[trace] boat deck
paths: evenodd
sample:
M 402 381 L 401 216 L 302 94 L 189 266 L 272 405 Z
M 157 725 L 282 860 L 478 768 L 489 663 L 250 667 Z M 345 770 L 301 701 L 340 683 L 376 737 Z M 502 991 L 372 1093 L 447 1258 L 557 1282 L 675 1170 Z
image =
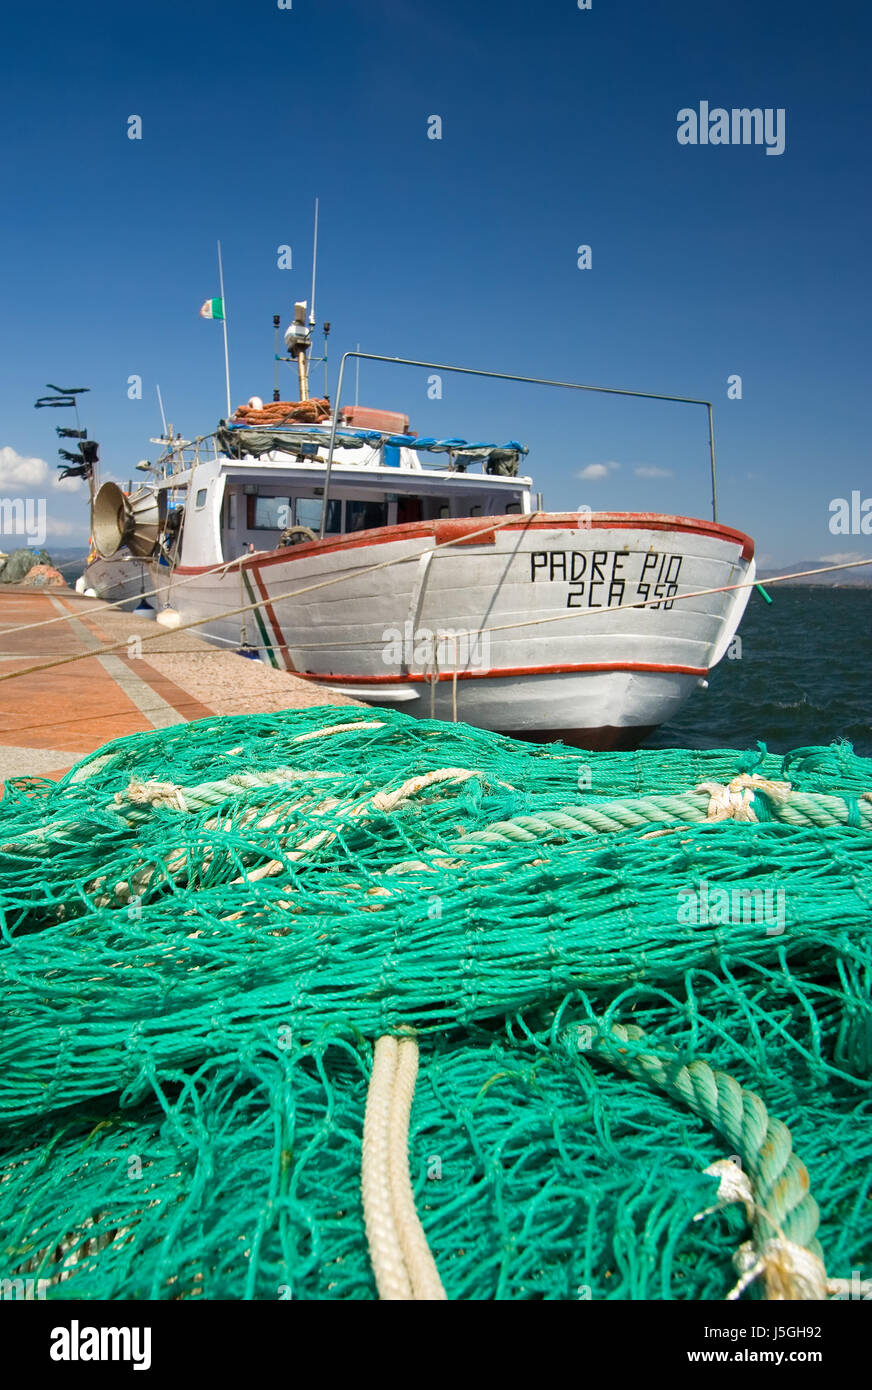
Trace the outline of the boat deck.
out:
M 157 626 L 153 619 L 137 617 L 66 589 L 50 590 L 0 588 L 0 782 L 9 777 L 35 775 L 57 778 L 83 756 L 115 737 L 219 715 L 245 714 L 328 704 L 347 705 L 360 703 L 315 686 L 300 678 L 215 647 L 193 632 L 174 633 Z M 75 655 L 79 660 L 6 679 L 12 673 Z M 74 617 L 16 634 L 15 628 L 68 614 Z M 143 639 L 139 655 L 135 637 Z

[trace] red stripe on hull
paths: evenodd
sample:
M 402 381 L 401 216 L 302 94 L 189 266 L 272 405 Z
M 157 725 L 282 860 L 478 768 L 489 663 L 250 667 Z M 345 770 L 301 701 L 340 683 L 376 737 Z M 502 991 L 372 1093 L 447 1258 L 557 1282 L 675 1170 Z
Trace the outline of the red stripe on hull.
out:
M 271 603 L 268 597 L 268 593 L 258 567 L 252 565 L 252 571 L 263 601 L 263 607 L 272 625 L 275 636 L 279 644 L 279 649 L 284 659 L 288 671 L 295 672 L 295 666 L 285 643 L 283 635 Z
M 708 668 L 691 666 L 638 662 L 609 662 L 605 663 L 587 663 L 557 664 L 528 667 L 501 668 L 484 671 L 465 671 L 457 673 L 457 680 L 463 680 L 586 672 L 635 671 L 653 673 L 682 674 L 700 677 L 708 677 Z M 383 684 L 418 683 L 429 684 L 432 678 L 421 674 L 373 675 L 326 674 L 296 671 L 297 676 L 307 679 L 332 683 Z M 440 672 L 435 679 L 440 682 L 454 680 L 454 672 Z
M 750 560 L 754 554 L 754 542 L 745 533 L 713 522 L 659 514 L 605 513 L 591 514 L 582 526 L 577 513 L 556 513 L 531 520 L 521 516 L 505 525 L 505 517 L 481 518 L 457 518 L 426 522 L 413 522 L 378 528 L 344 537 L 318 540 L 259 554 L 243 562 L 243 567 L 286 563 L 305 558 L 399 541 L 432 537 L 436 544 L 495 544 L 494 529 L 488 529 L 488 521 L 499 524 L 498 529 L 508 532 L 562 529 L 583 532 L 599 529 L 677 531 L 733 542 L 740 546 L 743 559 Z M 188 575 L 214 572 L 221 566 L 176 566 L 175 574 Z M 474 540 L 469 533 L 482 532 Z

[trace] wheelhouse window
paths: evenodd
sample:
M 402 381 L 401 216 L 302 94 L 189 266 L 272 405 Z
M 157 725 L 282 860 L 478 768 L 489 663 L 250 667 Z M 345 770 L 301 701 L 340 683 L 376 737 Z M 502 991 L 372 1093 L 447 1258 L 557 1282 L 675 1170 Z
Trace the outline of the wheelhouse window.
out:
M 197 508 L 201 508 L 206 505 L 207 493 L 207 488 L 203 488 L 196 491 L 195 504 Z
M 323 502 L 321 498 L 297 498 L 295 512 L 295 524 L 308 527 L 319 536 L 320 532 Z M 341 520 L 342 504 L 341 500 L 329 500 L 327 510 L 327 522 L 324 534 L 339 534 L 341 530 Z
M 423 515 L 422 498 L 415 496 L 398 496 L 397 501 L 397 513 L 396 518 L 398 524 L 409 523 L 420 521 Z
M 346 505 L 346 532 L 354 532 L 388 525 L 388 508 L 385 502 L 347 500 Z
M 274 530 L 280 531 L 291 524 L 292 507 L 290 498 L 258 495 L 250 499 L 254 503 L 253 510 L 253 516 L 249 522 L 251 529 Z

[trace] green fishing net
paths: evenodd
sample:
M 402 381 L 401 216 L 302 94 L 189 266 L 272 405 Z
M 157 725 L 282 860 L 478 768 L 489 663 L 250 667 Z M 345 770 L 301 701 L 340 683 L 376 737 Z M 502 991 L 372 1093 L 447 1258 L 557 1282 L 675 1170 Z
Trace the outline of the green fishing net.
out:
M 716 1209 L 718 1181 L 703 1170 L 734 1151 L 702 1114 L 598 1051 L 596 1040 L 613 1025 L 641 1028 L 648 1049 L 682 1064 L 700 1059 L 754 1092 L 789 1130 L 821 1213 L 816 1236 L 829 1275 L 846 1279 L 872 1261 L 872 873 L 872 767 L 845 744 L 790 753 L 676 750 L 610 754 L 525 744 L 463 725 L 414 720 L 397 713 L 337 707 L 199 722 L 119 739 L 84 760 L 58 783 L 35 778 L 8 782 L 0 815 L 0 1279 L 41 1279 L 48 1298 L 370 1299 L 376 1296 L 360 1194 L 362 1134 L 375 1039 L 413 1029 L 421 1054 L 407 1147 L 417 1210 L 449 1299 L 723 1299 L 737 1280 L 732 1256 L 749 1234 L 742 1204 Z M 752 775 L 756 821 L 706 819 L 710 793 L 695 788 Z

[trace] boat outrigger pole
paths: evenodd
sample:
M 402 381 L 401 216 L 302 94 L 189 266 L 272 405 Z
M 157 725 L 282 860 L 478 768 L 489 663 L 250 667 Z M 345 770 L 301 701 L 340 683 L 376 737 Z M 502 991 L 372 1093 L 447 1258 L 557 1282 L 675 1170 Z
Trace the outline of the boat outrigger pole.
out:
M 708 413 L 712 495 L 712 520 L 718 522 L 715 452 L 712 403 L 704 400 L 642 391 L 592 385 L 489 371 L 442 363 L 425 362 L 397 357 L 361 352 L 357 350 L 344 353 L 340 364 L 336 396 L 336 407 L 333 412 L 326 467 L 320 531 L 321 539 L 325 536 L 327 519 L 330 481 L 346 361 L 350 358 L 369 360 L 510 381 L 584 391 L 706 406 Z

